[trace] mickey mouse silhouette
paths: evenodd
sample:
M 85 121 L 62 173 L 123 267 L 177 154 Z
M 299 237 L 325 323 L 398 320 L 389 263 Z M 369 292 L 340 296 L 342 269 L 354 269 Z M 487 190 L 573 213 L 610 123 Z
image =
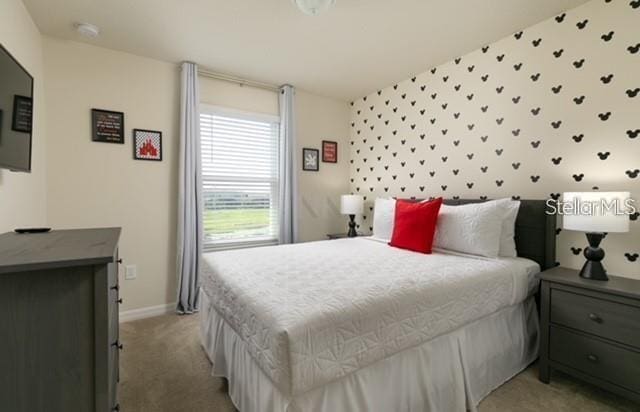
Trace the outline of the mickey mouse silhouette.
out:
M 603 84 L 607 84 L 610 83 L 614 76 L 613 74 L 608 74 L 610 75 L 607 75 L 600 77 L 600 79 Z
M 608 42 L 613 38 L 614 32 L 615 31 L 609 31 L 611 32 L 602 35 L 601 38 L 603 41 Z
M 625 172 L 629 178 L 633 178 L 633 179 L 637 178 L 639 173 L 640 173 L 640 169 L 639 169 L 632 170 L 628 170 Z
M 640 91 L 640 88 L 636 88 L 634 89 L 628 89 L 627 88 L 626 93 L 629 98 L 633 98 L 637 96 Z
M 638 253 L 626 253 L 624 254 L 628 261 L 633 262 L 635 262 L 640 256 Z

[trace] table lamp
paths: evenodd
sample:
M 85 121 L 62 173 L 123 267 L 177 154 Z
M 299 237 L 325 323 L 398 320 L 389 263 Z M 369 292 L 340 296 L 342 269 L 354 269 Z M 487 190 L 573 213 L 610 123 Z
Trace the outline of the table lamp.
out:
M 563 201 L 566 206 L 569 202 L 571 206 L 571 213 L 563 213 L 563 228 L 567 230 L 581 231 L 586 232 L 589 245 L 584 251 L 584 255 L 587 260 L 580 272 L 580 276 L 587 279 L 607 281 L 608 277 L 602 263 L 605 253 L 599 246 L 606 233 L 615 232 L 629 232 L 629 217 L 626 212 L 628 199 L 630 198 L 630 192 L 568 192 L 563 194 Z
M 349 226 L 348 237 L 357 237 L 355 218 L 355 214 L 362 214 L 363 212 L 364 201 L 362 195 L 341 195 L 341 205 L 340 210 L 342 215 L 348 215 L 350 219 Z

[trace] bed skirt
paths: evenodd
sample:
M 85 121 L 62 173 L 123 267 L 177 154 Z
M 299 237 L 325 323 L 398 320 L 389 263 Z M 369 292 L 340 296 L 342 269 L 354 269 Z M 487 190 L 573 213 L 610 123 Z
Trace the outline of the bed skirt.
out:
M 245 343 L 217 313 L 205 292 L 201 290 L 200 313 L 201 339 L 203 347 L 213 365 L 211 375 L 228 378 L 230 398 L 240 412 L 268 412 L 407 411 L 475 411 L 479 402 L 492 391 L 524 369 L 537 358 L 539 344 L 539 327 L 535 301 L 532 297 L 519 304 L 511 306 L 415 347 L 405 350 L 325 385 L 292 397 L 282 394 L 249 354 Z

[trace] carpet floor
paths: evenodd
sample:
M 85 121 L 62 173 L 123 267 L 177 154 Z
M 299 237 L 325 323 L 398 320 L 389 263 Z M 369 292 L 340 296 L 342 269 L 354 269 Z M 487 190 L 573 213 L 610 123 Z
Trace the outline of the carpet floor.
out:
M 168 315 L 121 324 L 121 340 L 124 344 L 120 362 L 120 376 L 119 397 L 122 412 L 231 412 L 236 411 L 226 393 L 222 379 L 210 377 L 211 366 L 199 342 L 198 315 L 190 316 Z M 573 412 L 640 411 L 640 405 L 630 402 L 615 395 L 578 381 L 564 374 L 555 373 L 550 384 L 546 385 L 537 380 L 537 368 L 533 365 L 494 391 L 479 404 L 479 412 L 507 411 L 530 412 L 569 411 Z

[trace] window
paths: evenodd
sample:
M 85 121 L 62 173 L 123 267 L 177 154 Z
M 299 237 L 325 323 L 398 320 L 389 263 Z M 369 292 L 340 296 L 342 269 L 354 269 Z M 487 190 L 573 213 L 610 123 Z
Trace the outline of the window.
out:
M 205 240 L 205 248 L 226 248 L 243 246 L 247 244 L 261 244 L 276 243 L 278 239 L 279 161 L 279 119 L 274 116 L 237 112 L 212 107 L 202 106 L 200 117 L 203 193 L 204 202 L 203 221 Z

